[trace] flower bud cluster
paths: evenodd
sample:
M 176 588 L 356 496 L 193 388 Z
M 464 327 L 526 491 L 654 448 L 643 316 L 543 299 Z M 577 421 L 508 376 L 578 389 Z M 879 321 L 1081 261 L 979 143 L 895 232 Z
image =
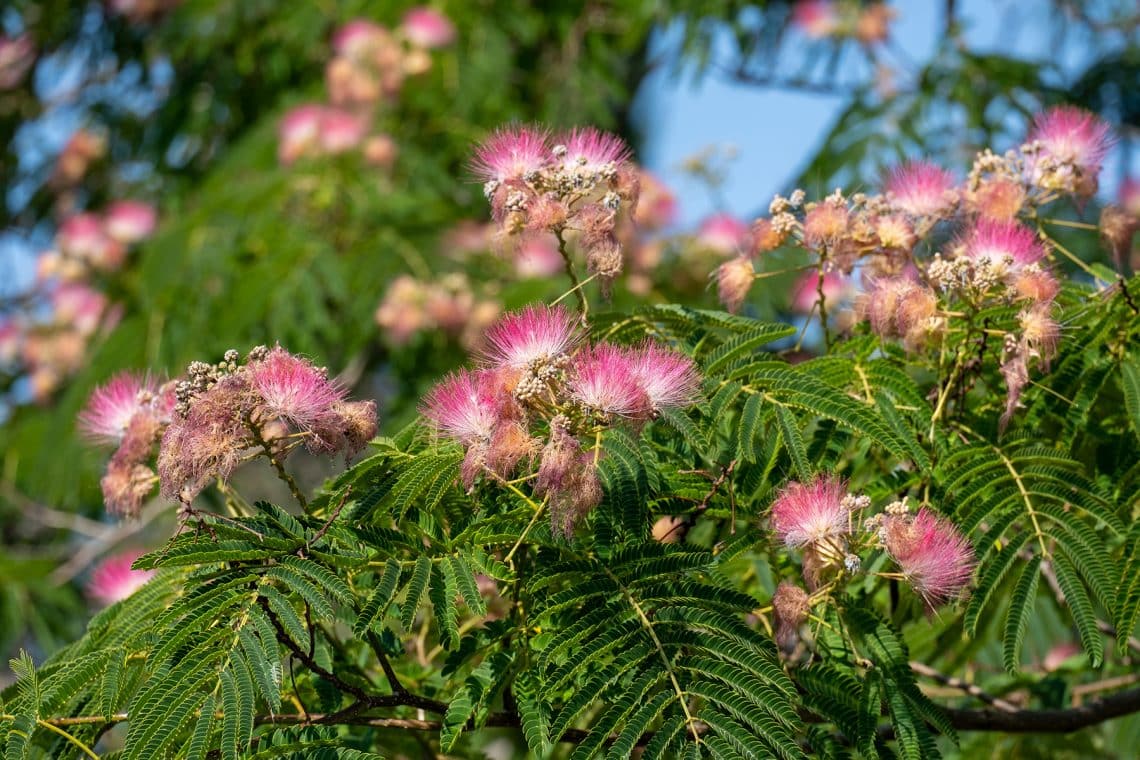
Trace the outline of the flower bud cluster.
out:
M 490 203 L 500 245 L 509 251 L 535 236 L 556 235 L 563 256 L 570 257 L 569 244 L 583 255 L 588 271 L 598 276 L 605 288 L 622 271 L 625 260 L 618 227 L 637 210 L 641 173 L 631 161 L 629 149 L 619 137 L 590 128 L 576 129 L 555 136 L 536 126 L 520 126 L 500 129 L 479 145 L 473 160 L 473 171 L 484 183 L 484 194 Z
M 602 491 L 597 469 L 605 430 L 621 425 L 635 429 L 666 408 L 686 406 L 694 401 L 701 377 L 690 359 L 651 341 L 635 347 L 621 347 L 603 342 L 589 345 L 575 317 L 562 307 L 532 306 L 505 316 L 487 331 L 477 370 L 458 370 L 436 386 L 425 398 L 420 410 L 437 432 L 460 443 L 467 451 L 461 467 L 461 480 L 470 489 L 482 475 L 501 482 L 524 473 L 518 480 L 531 480 L 534 495 L 549 499 L 553 529 L 569 537 L 578 521 L 602 500 Z
M 375 402 L 348 402 L 345 391 L 327 376 L 327 371 L 279 348 L 256 347 L 243 359 L 237 351 L 227 351 L 222 361 L 215 364 L 193 362 L 182 379 L 160 385 L 125 373 L 95 390 L 79 420 L 80 429 L 95 442 L 117 445 L 102 482 L 105 502 L 112 514 L 135 515 L 157 483 L 164 495 L 187 504 L 214 478 L 225 480 L 240 463 L 262 454 L 279 460 L 301 444 L 314 454 L 355 456 L 377 432 Z M 150 465 L 157 457 L 156 472 Z
M 772 504 L 769 521 L 776 538 L 787 547 L 801 552 L 804 580 L 809 590 L 818 589 L 825 583 L 859 573 L 865 565 L 864 557 L 872 551 L 883 550 L 897 566 L 902 575 L 930 609 L 959 598 L 969 583 L 975 564 L 972 546 L 953 524 L 925 508 L 912 512 L 905 498 L 887 505 L 879 514 L 867 515 L 872 503 L 867 496 L 848 493 L 846 483 L 834 476 L 822 475 L 807 483 L 789 482 L 777 495 Z M 795 584 L 781 584 L 773 601 L 784 640 L 794 639 L 793 633 L 806 616 L 803 593 L 793 590 Z
M 455 40 L 455 29 L 449 20 L 437 11 L 424 7 L 416 7 L 407 12 L 400 26 L 393 30 L 365 19 L 354 19 L 338 29 L 332 40 L 334 55 L 325 68 L 329 104 L 304 104 L 291 109 L 282 119 L 279 129 L 278 157 L 281 163 L 290 164 L 303 157 L 335 155 L 361 149 L 366 162 L 384 168 L 390 167 L 396 160 L 398 147 L 390 135 L 382 133 L 369 134 L 379 108 L 398 99 L 408 77 L 422 75 L 432 67 L 431 50 L 449 45 Z

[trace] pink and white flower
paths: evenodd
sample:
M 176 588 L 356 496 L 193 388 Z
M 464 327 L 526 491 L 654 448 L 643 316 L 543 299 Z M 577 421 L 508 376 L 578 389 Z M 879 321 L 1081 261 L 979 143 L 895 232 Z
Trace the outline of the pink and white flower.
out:
M 550 158 L 549 134 L 545 130 L 532 126 L 515 126 L 500 129 L 488 137 L 477 149 L 472 164 L 472 168 L 477 177 L 485 181 L 505 182 L 511 180 L 520 180 L 545 167 Z
M 592 411 L 606 415 L 644 420 L 653 413 L 651 403 L 646 391 L 637 380 L 634 364 L 628 352 L 612 344 L 600 343 L 575 355 L 569 386 L 570 396 Z
M 282 119 L 279 128 L 278 158 L 281 163 L 290 164 L 307 153 L 318 144 L 320 138 L 324 108 L 315 104 L 305 104 L 289 110 Z
M 1086 177 L 1094 178 L 1098 175 L 1112 142 L 1109 124 L 1094 114 L 1074 106 L 1057 106 L 1035 116 L 1028 139 L 1030 143 L 1037 142 L 1045 154 L 1060 162 L 1074 166 Z
M 784 487 L 774 501 L 771 508 L 771 524 L 778 538 L 789 548 L 799 548 L 841 538 L 849 532 L 849 511 L 843 500 L 847 495 L 845 482 L 832 476 L 819 476 L 810 483 L 790 482 Z
M 453 43 L 456 37 L 456 30 L 452 22 L 445 15 L 434 9 L 422 5 L 408 10 L 403 17 L 402 26 L 405 37 L 415 46 L 426 49 L 434 49 L 448 46 Z
M 715 273 L 717 284 L 717 291 L 719 300 L 729 312 L 736 313 L 742 305 L 755 279 L 755 271 L 751 260 L 747 255 L 735 257 L 718 267 Z
M 524 370 L 535 366 L 555 363 L 575 347 L 582 338 L 574 317 L 562 306 L 550 307 L 541 304 L 529 306 L 522 310 L 505 315 L 486 332 L 482 357 L 487 363 L 495 367 L 516 370 Z
M 354 149 L 360 145 L 366 136 L 369 126 L 368 121 L 362 115 L 335 108 L 325 108 L 321 114 L 319 140 L 322 151 L 328 154 L 337 154 L 346 152 Z
M 344 392 L 327 378 L 326 372 L 303 359 L 292 355 L 279 346 L 270 351 L 264 359 L 249 365 L 249 385 L 263 400 L 266 412 L 271 416 L 284 419 L 302 430 L 311 430 L 322 425 L 333 412 L 333 406 L 344 399 Z
M 497 390 L 497 381 L 492 372 L 459 370 L 435 386 L 425 398 L 421 407 L 421 412 L 438 432 L 467 446 L 478 444 L 485 445 L 491 440 L 499 420 Z
M 885 548 L 915 590 L 931 608 L 960 596 L 970 581 L 975 564 L 973 550 L 969 542 L 954 525 L 926 509 L 920 509 L 916 514 L 888 515 L 884 521 L 881 534 Z
M 1040 261 L 1046 256 L 1046 250 L 1032 230 L 1014 220 L 1000 220 L 983 217 L 978 219 L 962 240 L 964 255 L 975 261 L 986 259 L 995 264 L 1008 260 L 1014 270 Z
M 928 161 L 911 161 L 893 170 L 889 175 L 885 184 L 886 191 L 890 193 L 896 206 L 906 212 L 917 217 L 930 217 L 939 216 L 951 209 L 956 201 L 955 180 L 950 172 Z
M 124 372 L 115 376 L 105 384 L 96 388 L 91 395 L 85 408 L 78 417 L 78 425 L 81 432 L 93 442 L 116 445 L 120 443 L 134 417 L 140 413 L 148 413 L 159 388 L 150 378 L 144 378 L 132 373 Z
M 653 341 L 647 341 L 629 352 L 630 366 L 634 377 L 645 393 L 654 412 L 669 407 L 682 407 L 693 403 L 700 384 L 700 376 L 692 360 L 680 353 L 663 347 Z
M 609 166 L 616 166 L 627 161 L 630 156 L 630 149 L 620 137 L 591 127 L 573 129 L 554 138 L 553 142 L 565 148 L 566 152 L 561 159 L 563 166 L 568 169 L 579 168 L 596 173 Z
M 332 38 L 332 46 L 336 55 L 346 57 L 358 61 L 362 61 L 381 44 L 388 35 L 388 31 L 383 27 L 366 19 L 353 19 L 337 29 Z
M 153 570 L 133 570 L 131 566 L 144 552 L 136 550 L 127 550 L 110 556 L 100 562 L 93 571 L 86 588 L 87 597 L 102 605 L 107 606 L 128 597 L 143 586 L 157 573 Z
M 805 35 L 812 39 L 823 39 L 829 37 L 837 31 L 839 26 L 839 17 L 834 3 L 830 0 L 797 0 L 793 6 L 791 18 L 792 24 L 800 28 Z

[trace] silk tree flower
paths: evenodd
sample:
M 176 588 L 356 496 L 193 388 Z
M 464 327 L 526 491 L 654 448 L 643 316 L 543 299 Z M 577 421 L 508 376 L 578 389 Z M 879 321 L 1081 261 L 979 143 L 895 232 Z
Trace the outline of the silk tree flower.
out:
M 124 200 L 114 203 L 106 210 L 104 224 L 107 234 L 119 242 L 125 244 L 133 244 L 145 239 L 154 233 L 157 223 L 157 213 L 153 205 L 135 201 Z
M 678 205 L 676 197 L 666 184 L 652 173 L 643 169 L 640 173 L 640 193 L 639 202 L 634 218 L 637 225 L 644 229 L 655 230 L 667 227 L 675 221 L 678 213 Z
M 1049 169 L 1042 166 L 1041 158 L 1048 158 L 1060 166 L 1053 167 L 1063 183 L 1066 178 L 1065 166 L 1076 170 L 1079 176 L 1073 179 L 1072 186 L 1065 186 L 1059 189 L 1073 190 L 1082 195 L 1092 195 L 1096 189 L 1096 179 L 1112 143 L 1109 125 L 1095 114 L 1073 106 L 1057 106 L 1035 116 L 1028 140 L 1029 144 L 1038 146 L 1042 155 L 1034 157 L 1030 164 L 1035 180 L 1045 179 L 1047 186 L 1053 186 L 1048 180 Z
M 952 173 L 928 161 L 913 161 L 904 164 L 890 173 L 885 184 L 885 189 L 890 195 L 895 206 L 916 217 L 939 217 L 952 209 L 956 199 L 955 189 L 956 183 Z
M 36 60 L 36 54 L 34 42 L 29 35 L 23 34 L 13 37 L 0 34 L 0 90 L 6 90 L 14 88 L 21 82 Z
M 117 445 L 122 441 L 133 418 L 140 413 L 151 413 L 153 401 L 158 393 L 158 386 L 150 377 L 144 378 L 129 372 L 124 372 L 115 376 L 107 383 L 96 388 L 78 419 L 79 430 L 92 442 L 103 444 Z
M 924 508 L 913 514 L 889 514 L 885 517 L 881 531 L 883 545 L 908 581 L 930 609 L 961 596 L 969 582 L 975 565 L 974 554 L 970 543 L 953 524 Z
M 985 258 L 994 267 L 1008 261 L 1011 270 L 1016 271 L 1028 265 L 1040 262 L 1046 255 L 1046 250 L 1033 230 L 1013 220 L 999 220 L 987 218 L 979 218 L 960 241 L 965 256 L 975 262 L 980 262 Z
M 850 531 L 849 509 L 843 501 L 847 495 L 845 482 L 832 476 L 819 476 L 807 484 L 795 481 L 789 482 L 781 491 L 773 502 L 771 509 L 771 525 L 777 536 L 788 548 L 800 548 L 845 537 Z
M 9 365 L 14 364 L 20 355 L 24 337 L 24 329 L 20 322 L 12 318 L 0 318 L 0 365 Z
M 792 24 L 797 27 L 810 39 L 817 40 L 826 38 L 836 33 L 839 28 L 839 16 L 834 3 L 830 0 L 796 0 L 792 9 L 791 20 Z
M 382 45 L 385 38 L 389 36 L 388 30 L 381 26 L 366 19 L 354 19 L 339 27 L 334 33 L 332 39 L 332 48 L 337 56 L 342 56 L 357 61 L 365 61 L 378 46 Z
M 600 343 L 580 352 L 574 357 L 567 386 L 570 396 L 592 412 L 607 417 L 616 417 L 637 420 L 647 419 L 652 413 L 651 401 L 646 391 L 638 381 L 634 364 L 628 352 L 612 344 Z
M 840 198 L 829 198 L 817 204 L 806 213 L 803 223 L 803 240 L 806 247 L 813 249 L 820 249 L 835 245 L 848 234 L 850 214 L 845 201 Z
M 278 133 L 278 158 L 281 163 L 289 165 L 318 145 L 320 139 L 323 107 L 316 104 L 305 104 L 296 107 L 287 112 L 280 122 Z
M 486 370 L 472 371 L 461 369 L 451 374 L 431 390 L 422 403 L 420 411 L 437 432 L 456 441 L 465 446 L 489 442 L 499 421 L 499 402 L 496 396 L 496 380 L 493 372 Z
M 126 550 L 107 557 L 96 566 L 86 587 L 86 593 L 89 599 L 103 606 L 108 606 L 128 597 L 148 582 L 158 572 L 154 570 L 133 570 L 132 565 L 144 552 L 136 550 Z
M 591 127 L 577 128 L 557 136 L 552 141 L 555 146 L 561 146 L 555 150 L 560 156 L 559 160 L 565 170 L 578 170 L 596 174 L 613 169 L 629 160 L 632 151 L 620 137 Z
M 447 17 L 438 11 L 425 6 L 419 6 L 408 10 L 403 17 L 401 28 L 409 42 L 418 47 L 426 49 L 434 49 L 448 46 L 454 42 L 456 37 L 455 27 Z
M 795 283 L 791 305 L 794 311 L 803 314 L 811 312 L 819 299 L 819 273 L 810 271 L 803 274 Z M 836 272 L 826 272 L 823 277 L 823 283 L 822 288 L 825 306 L 829 311 L 835 308 L 837 304 L 844 296 L 848 288 L 846 278 Z
M 665 408 L 686 406 L 693 403 L 700 385 L 701 378 L 692 360 L 680 353 L 666 348 L 652 341 L 647 341 L 628 352 L 632 374 L 648 398 L 650 407 L 655 414 Z
M 366 136 L 369 126 L 368 120 L 362 115 L 336 108 L 325 108 L 320 116 L 319 131 L 319 141 L 321 149 L 324 153 L 332 155 L 343 153 L 354 149 L 360 145 Z
M 301 430 L 310 431 L 327 423 L 333 412 L 334 405 L 344 400 L 345 391 L 327 378 L 327 370 L 313 366 L 310 362 L 290 354 L 278 345 L 263 358 L 248 365 L 248 381 L 253 391 L 259 395 L 266 414 L 270 417 L 280 417 Z
M 522 180 L 528 176 L 543 169 L 551 158 L 551 150 L 549 132 L 535 126 L 514 126 L 499 129 L 487 138 L 477 149 L 472 164 L 472 169 L 476 176 L 484 181 L 501 183 L 513 180 Z
M 699 227 L 696 234 L 696 241 L 701 247 L 723 255 L 746 252 L 750 249 L 751 232 L 750 228 L 746 223 L 727 213 L 719 213 L 706 218 Z
M 976 188 L 966 192 L 966 203 L 970 211 L 984 217 L 1003 220 L 1012 220 L 1017 216 L 1025 205 L 1028 197 L 1025 186 L 1022 182 L 1008 177 L 987 177 L 981 180 Z
M 1130 178 L 1122 182 L 1118 194 L 1118 199 L 1120 207 L 1127 213 L 1140 223 L 1140 179 Z
M 540 304 L 529 306 L 519 311 L 506 314 L 487 331 L 481 357 L 486 364 L 495 368 L 521 371 L 559 365 L 566 355 L 575 349 L 583 337 L 575 319 L 563 306 L 550 307 Z
M 751 259 L 747 256 L 738 256 L 720 265 L 716 270 L 717 292 L 719 300 L 729 312 L 734 313 L 738 312 L 748 294 L 755 278 L 755 272 Z

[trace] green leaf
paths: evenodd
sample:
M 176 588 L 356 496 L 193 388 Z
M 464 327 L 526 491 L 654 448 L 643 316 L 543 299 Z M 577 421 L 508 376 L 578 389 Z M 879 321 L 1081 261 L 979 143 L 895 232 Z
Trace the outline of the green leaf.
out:
M 1042 560 L 1041 555 L 1036 555 L 1024 567 L 1011 596 L 1004 629 L 1002 653 L 1004 667 L 1012 676 L 1020 670 L 1020 653 L 1025 634 L 1032 612 L 1034 600 L 1039 580 L 1039 570 Z
M 401 569 L 399 564 L 394 558 L 390 558 L 386 561 L 383 571 L 367 601 L 354 623 L 353 630 L 355 636 L 362 637 L 367 631 L 371 630 L 383 616 L 391 602 L 401 575 Z
M 402 607 L 401 621 L 405 631 L 411 631 L 419 606 L 427 587 L 432 570 L 432 561 L 426 556 L 422 555 L 417 558 L 411 579 L 407 586 L 407 592 Z

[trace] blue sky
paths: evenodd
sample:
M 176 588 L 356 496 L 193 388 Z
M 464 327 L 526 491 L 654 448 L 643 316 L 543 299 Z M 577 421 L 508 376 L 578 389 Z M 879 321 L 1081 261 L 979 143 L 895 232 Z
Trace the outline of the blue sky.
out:
M 641 159 L 674 189 L 680 199 L 681 226 L 693 226 L 718 207 L 702 184 L 679 169 L 683 160 L 708 148 L 734 147 L 736 157 L 725 164 L 729 171 L 722 191 L 726 210 L 747 218 L 766 208 L 771 196 L 798 174 L 797 169 L 812 153 L 844 105 L 843 97 L 776 90 L 738 84 L 711 75 L 696 83 L 689 77 L 676 78 L 666 67 L 651 74 L 638 97 L 649 127 Z M 963 0 L 957 4 L 970 49 L 1009 53 L 1032 60 L 1052 53 L 1047 25 L 1024 20 L 1045 18 L 1050 6 L 1042 0 Z M 910 60 L 926 62 L 935 50 L 942 23 L 942 4 L 923 0 L 892 2 L 898 14 L 892 25 L 892 38 Z M 1084 48 L 1071 45 L 1062 52 L 1064 67 L 1071 70 L 1084 62 Z M 1110 161 L 1101 185 L 1113 191 L 1116 185 L 1117 167 Z M 655 42 L 656 51 L 675 42 L 677 30 L 666 30 Z

